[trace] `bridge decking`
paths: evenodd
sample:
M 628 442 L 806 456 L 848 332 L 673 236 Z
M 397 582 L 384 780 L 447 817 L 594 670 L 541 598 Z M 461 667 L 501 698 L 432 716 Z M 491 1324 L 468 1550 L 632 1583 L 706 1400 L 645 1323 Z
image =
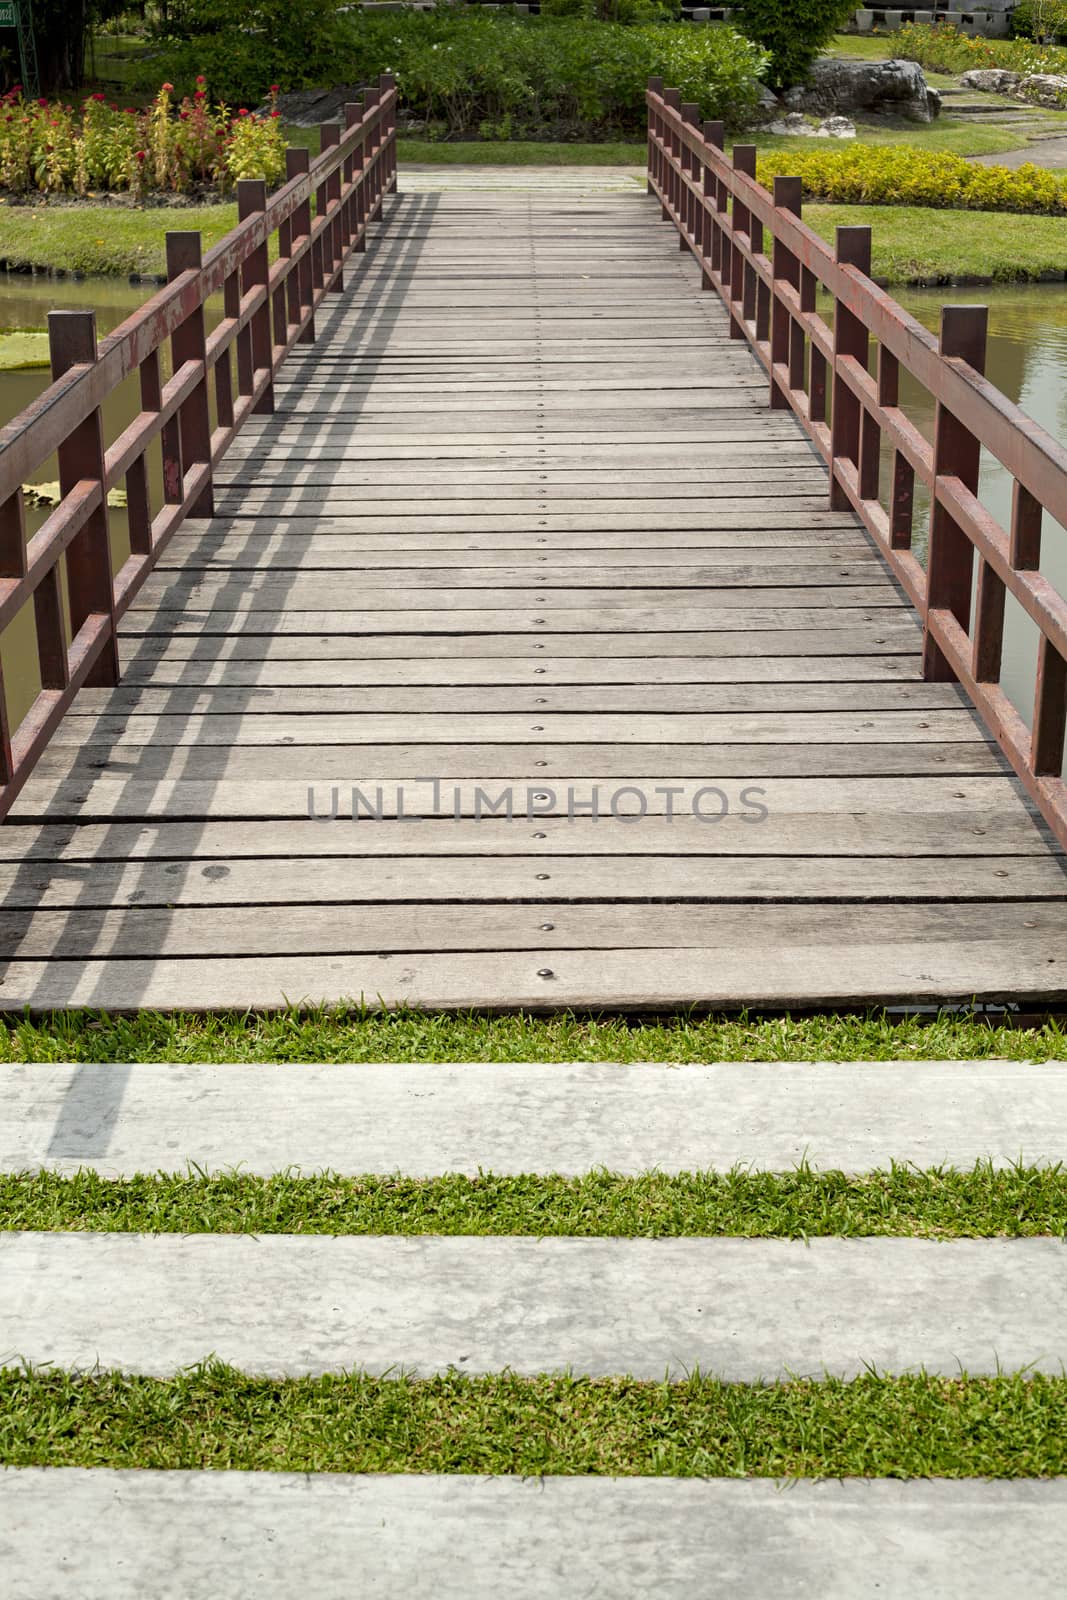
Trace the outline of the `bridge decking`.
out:
M 855 516 L 827 510 L 826 473 L 791 414 L 768 410 L 764 375 L 645 196 L 529 185 L 528 191 L 425 186 L 409 176 L 356 274 L 276 381 L 276 415 L 251 420 L 217 473 L 216 518 L 185 524 L 122 625 L 123 685 L 80 695 L 1 829 L 3 1006 L 240 1006 L 349 997 L 442 1006 L 786 1005 L 910 999 L 1051 998 L 1067 994 L 1063 858 L 957 687 L 920 681 L 918 621 Z M 568 788 L 584 804 L 598 785 L 602 810 L 649 808 L 644 820 L 567 818 Z M 718 822 L 693 816 L 694 792 L 716 788 L 730 808 Z M 478 786 L 496 800 L 510 787 L 516 815 L 474 817 Z M 346 821 L 353 783 L 390 816 Z M 309 820 L 308 789 L 327 811 L 337 785 L 340 818 Z M 441 815 L 396 820 L 395 809 L 428 812 L 437 777 Z M 707 818 L 724 803 L 708 792 L 696 802 Z

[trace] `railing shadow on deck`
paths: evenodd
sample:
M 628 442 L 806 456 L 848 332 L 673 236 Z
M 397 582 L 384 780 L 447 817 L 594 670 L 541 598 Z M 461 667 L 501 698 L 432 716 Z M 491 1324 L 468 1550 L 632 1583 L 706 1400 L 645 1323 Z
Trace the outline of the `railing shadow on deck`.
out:
M 81 686 L 106 686 L 118 680 L 117 624 L 183 521 L 211 535 L 212 473 L 248 415 L 273 413 L 273 378 L 296 342 L 321 337 L 347 312 L 348 300 L 339 296 L 346 260 L 363 249 L 395 180 L 395 91 L 386 79 L 363 106 L 348 107 L 348 129 L 323 128 L 323 155 L 309 164 L 306 151 L 289 152 L 290 181 L 266 204 L 261 185 L 241 186 L 239 225 L 198 265 L 199 235 L 177 234 L 167 239 L 172 282 L 95 350 L 92 314 L 57 313 L 51 327 L 58 381 L 0 434 L 0 629 L 33 599 L 42 687 L 27 717 L 13 733 L 2 715 L 0 809 L 8 810 Z M 82 821 L 99 821 L 106 833 L 90 859 L 49 860 L 47 874 L 85 887 L 53 910 L 57 923 L 78 912 L 78 934 L 56 933 L 51 958 L 83 960 L 91 942 L 97 955 L 135 956 L 139 945 L 124 929 L 123 906 L 103 908 L 91 878 L 103 860 L 137 869 L 138 862 L 107 843 L 108 826 L 145 827 L 169 814 L 144 798 L 160 773 L 153 746 L 118 745 L 107 739 L 95 745 L 95 764 L 81 763 L 75 747 L 54 808 L 46 806 L 27 826 L 69 823 L 72 839 Z M 32 852 L 20 862 L 2 912 L 4 958 L 9 960 L 42 901 L 41 862 Z M 59 444 L 61 464 L 61 504 L 27 543 L 20 484 Z M 105 447 L 99 409 L 103 395 L 140 368 L 143 410 L 114 444 Z M 130 558 L 112 575 L 106 493 L 124 474 L 130 497 Z M 72 822 L 73 800 L 87 798 L 96 773 L 138 788 L 138 800 L 129 816 L 113 791 L 110 799 L 120 809 L 95 817 L 91 801 Z M 164 505 L 152 516 L 145 455 L 158 439 L 164 468 Z M 233 640 L 193 635 L 190 663 L 222 659 Z M 122 643 L 128 671 L 154 657 L 158 640 L 149 634 Z M 227 315 L 209 337 L 203 336 L 203 302 L 221 287 Z M 172 340 L 174 376 L 163 384 L 160 358 L 167 338 Z M 145 913 L 147 897 L 133 891 L 124 897 L 125 910 Z M 217 427 L 210 426 L 206 382 L 214 374 Z M 279 261 L 267 271 L 267 239 L 279 231 Z M 371 311 L 386 289 L 379 283 L 359 299 Z M 179 769 L 181 747 L 169 746 L 169 776 Z M 365 259 L 378 261 L 387 232 Z M 86 356 L 67 369 L 72 338 L 76 354 Z M 118 913 L 115 936 L 100 937 Z M 418 237 L 400 255 L 419 254 Z M 317 216 L 311 220 L 311 194 L 317 194 Z
M 1067 846 L 1067 785 L 1063 780 L 1067 714 L 1067 601 L 1040 572 L 1043 515 L 1067 525 L 1067 451 L 984 377 L 987 307 L 944 306 L 939 341 L 871 280 L 871 228 L 839 226 L 833 250 L 801 220 L 801 179 L 777 176 L 772 194 L 756 181 L 756 146 L 736 145 L 727 159 L 722 122 L 699 122 L 699 109 L 653 78 L 648 88 L 648 190 L 701 266 L 704 288 L 717 291 L 729 315 L 731 336 L 747 341 L 767 373 L 769 405 L 794 412 L 830 471 L 830 507 L 855 510 L 923 619 L 923 676 L 932 681 L 959 681 L 1062 846 Z M 1001 685 L 1006 599 L 1009 594 L 1036 627 L 1039 638 L 1033 718 L 1029 727 Z M 1010 527 L 1004 529 L 977 498 L 981 450 L 986 449 L 1014 479 Z M 931 394 L 936 406 L 934 438 L 930 445 L 898 405 L 901 368 Z M 931 508 L 926 566 L 912 550 L 915 478 L 928 488 Z M 834 298 L 832 329 L 816 309 L 820 288 Z M 882 488 L 882 438 L 890 445 L 889 483 Z M 870 338 L 878 347 L 877 372 L 870 372 Z

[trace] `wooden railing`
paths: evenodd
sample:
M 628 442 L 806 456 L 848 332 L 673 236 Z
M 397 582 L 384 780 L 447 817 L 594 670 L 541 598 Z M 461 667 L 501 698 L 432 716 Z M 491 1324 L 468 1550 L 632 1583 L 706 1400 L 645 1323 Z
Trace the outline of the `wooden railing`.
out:
M 1067 847 L 1067 787 L 1062 780 L 1067 702 L 1067 601 L 1039 572 L 1043 512 L 1067 525 L 1067 451 L 984 378 L 987 309 L 979 306 L 945 306 L 939 341 L 870 280 L 871 229 L 840 226 L 834 250 L 801 221 L 801 179 L 778 177 L 772 195 L 756 182 L 756 147 L 736 144 L 727 160 L 721 122 L 698 122 L 699 109 L 653 78 L 648 91 L 648 188 L 702 267 L 704 288 L 717 290 L 729 313 L 731 336 L 746 339 L 767 372 L 769 405 L 794 411 L 830 470 L 830 507 L 856 511 L 914 604 L 924 623 L 923 671 L 927 679 L 960 681 L 1059 840 Z M 1028 727 L 1001 686 L 1006 593 L 1010 593 L 1037 627 L 1039 639 L 1032 727 Z M 996 458 L 1014 480 L 1010 526 L 1002 527 L 976 497 L 981 450 Z M 937 407 L 932 446 L 898 404 L 902 369 L 927 391 Z M 930 527 L 925 566 L 912 549 L 915 478 L 930 492 Z M 833 328 L 816 311 L 819 287 L 833 297 Z M 871 336 L 877 341 L 877 370 L 870 371 Z M 883 487 L 882 440 L 891 448 Z
M 396 89 L 387 75 L 345 110 L 345 126 L 322 125 L 319 157 L 299 147 L 287 150 L 287 183 L 268 197 L 263 181 L 237 183 L 238 225 L 203 257 L 198 232 L 167 233 L 168 284 L 97 346 L 93 312 L 53 312 L 48 319 L 53 383 L 0 434 L 0 637 L 32 599 L 41 687 L 25 717 L 12 729 L 0 675 L 0 814 L 4 815 L 81 686 L 115 684 L 120 676 L 115 626 L 185 517 L 213 514 L 212 472 L 249 415 L 273 411 L 273 377 L 295 343 L 315 340 L 315 310 L 324 296 L 342 289 L 344 264 L 353 251 L 363 251 L 366 228 L 396 185 Z M 28 541 L 22 485 L 58 454 L 59 503 Z M 141 411 L 113 443 L 105 440 L 101 406 L 124 380 L 139 373 Z M 108 492 L 125 484 L 130 554 L 113 573 Z M 162 503 L 155 510 L 148 451 L 158 444 L 162 456 Z M 223 319 L 207 333 L 204 302 L 222 291 Z M 169 339 L 173 372 L 166 380 L 161 356 Z M 269 265 L 269 240 L 277 233 L 277 260 Z

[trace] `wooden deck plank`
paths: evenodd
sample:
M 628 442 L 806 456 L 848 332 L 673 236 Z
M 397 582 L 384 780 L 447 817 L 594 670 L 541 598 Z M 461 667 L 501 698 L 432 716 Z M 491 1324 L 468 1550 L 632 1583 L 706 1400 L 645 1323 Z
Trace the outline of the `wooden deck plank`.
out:
M 828 509 L 825 469 L 791 415 L 767 409 L 766 379 L 640 193 L 574 199 L 565 174 L 529 193 L 488 190 L 402 197 L 317 319 L 318 342 L 297 347 L 277 377 L 275 414 L 251 419 L 216 473 L 216 517 L 185 524 L 122 620 L 123 686 L 82 693 L 0 830 L 0 1007 L 274 1006 L 293 1000 L 532 1008 L 807 1005 L 1060 1000 L 1067 992 L 1067 873 L 1059 851 L 956 686 L 921 681 L 917 619 L 853 515 Z M 581 813 L 598 788 L 599 820 Z

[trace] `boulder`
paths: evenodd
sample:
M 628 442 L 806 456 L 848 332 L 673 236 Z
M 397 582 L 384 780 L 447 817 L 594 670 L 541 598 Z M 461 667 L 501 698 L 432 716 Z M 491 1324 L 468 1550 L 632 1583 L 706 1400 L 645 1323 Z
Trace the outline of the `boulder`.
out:
M 1061 108 L 1067 104 L 1067 76 L 1050 74 L 1036 74 L 1022 77 L 1013 91 L 1015 97 L 1033 103 L 1054 108 Z
M 782 136 L 814 136 L 815 130 L 808 122 L 802 112 L 795 111 L 780 117 L 770 124 L 767 131 L 772 134 Z
M 914 62 L 901 60 L 875 61 L 823 58 L 815 62 L 807 83 L 792 89 L 783 97 L 788 109 L 817 112 L 825 116 L 849 112 L 889 114 L 924 123 L 932 121 L 940 112 L 940 96 L 928 86 L 921 68 Z
M 1020 81 L 1020 74 L 1012 71 L 996 68 L 970 70 L 961 76 L 959 84 L 963 87 L 993 93 L 1006 94 L 1013 90 Z
M 310 127 L 329 122 L 343 122 L 345 104 L 357 100 L 363 91 L 361 86 L 349 86 L 336 89 L 319 88 L 282 94 L 278 97 L 277 106 L 283 122 L 299 127 Z M 259 108 L 260 115 L 267 113 L 270 109 L 269 104 Z
M 854 122 L 850 119 L 843 116 L 831 116 L 822 121 L 816 131 L 816 136 L 842 139 L 855 138 L 857 130 Z

